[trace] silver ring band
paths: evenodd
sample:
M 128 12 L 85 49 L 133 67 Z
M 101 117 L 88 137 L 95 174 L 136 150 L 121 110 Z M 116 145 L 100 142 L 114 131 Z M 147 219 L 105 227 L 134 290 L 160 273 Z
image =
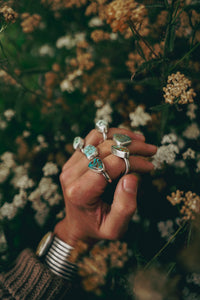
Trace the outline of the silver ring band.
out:
M 88 168 L 92 171 L 96 173 L 102 174 L 106 180 L 107 182 L 111 183 L 112 181 L 112 180 L 107 172 L 106 173 L 105 167 L 102 160 L 98 157 L 97 157 L 90 161 L 89 165 L 88 163 Z
M 115 145 L 111 146 L 111 153 L 114 155 L 123 159 L 125 163 L 125 170 L 124 175 L 126 175 L 130 170 L 130 163 L 128 157 L 129 159 L 129 152 L 128 148 L 127 148 L 123 146 L 118 145 Z

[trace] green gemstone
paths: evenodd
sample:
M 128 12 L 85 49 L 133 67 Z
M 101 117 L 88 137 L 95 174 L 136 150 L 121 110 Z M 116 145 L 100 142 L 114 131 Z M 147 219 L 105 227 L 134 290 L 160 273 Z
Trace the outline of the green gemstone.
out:
M 99 158 L 95 158 L 88 164 L 88 168 L 92 170 L 93 171 L 97 172 L 101 172 L 103 170 L 104 166 L 102 160 Z
M 98 152 L 95 146 L 91 145 L 89 145 L 85 147 L 83 151 L 87 158 L 90 160 L 97 156 L 98 154 Z
M 128 135 L 120 134 L 114 134 L 113 136 L 113 140 L 115 141 L 117 145 L 121 145 L 126 146 L 130 145 L 132 141 L 130 137 Z

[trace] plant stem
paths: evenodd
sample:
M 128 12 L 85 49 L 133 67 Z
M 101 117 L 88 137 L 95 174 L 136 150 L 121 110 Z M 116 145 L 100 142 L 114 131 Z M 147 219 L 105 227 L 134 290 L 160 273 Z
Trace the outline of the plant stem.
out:
M 197 48 L 198 48 L 199 45 L 200 47 L 200 42 L 198 42 L 194 47 L 181 58 L 169 71 L 170 74 L 171 72 L 171 71 L 175 69 L 178 64 L 182 61 L 189 55 Z
M 168 241 L 154 256 L 146 265 L 144 268 L 144 270 L 148 269 L 150 265 L 154 262 L 154 260 L 160 256 L 160 255 L 165 249 L 174 239 L 181 230 L 182 230 L 186 223 L 183 224 L 183 225 L 178 228 L 176 232 L 172 235 Z

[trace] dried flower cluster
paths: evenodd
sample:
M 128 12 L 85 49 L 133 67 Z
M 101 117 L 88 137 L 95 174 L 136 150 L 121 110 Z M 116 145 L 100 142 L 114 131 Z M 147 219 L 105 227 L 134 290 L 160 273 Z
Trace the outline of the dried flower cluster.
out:
M 192 88 L 190 88 L 191 86 L 191 81 L 182 74 L 179 72 L 175 73 L 174 75 L 174 73 L 169 76 L 168 75 L 167 86 L 163 88 L 165 101 L 167 103 L 172 104 L 176 103 L 181 104 L 193 103 L 194 99 L 192 98 L 196 96 L 196 94 Z
M 108 4 L 106 11 L 107 19 L 107 23 L 109 23 L 113 31 L 114 32 L 115 32 L 119 31 L 123 33 L 130 26 L 130 22 L 139 30 L 142 25 L 142 24 L 146 18 L 147 12 L 145 6 L 142 4 L 137 3 L 136 1 L 130 0 L 115 0 Z
M 189 191 L 185 193 L 183 191 L 177 190 L 174 194 L 174 192 L 170 195 L 172 196 L 167 196 L 167 200 L 173 205 L 182 204 L 180 212 L 183 216 L 183 220 L 191 220 L 195 219 L 196 215 L 198 215 L 200 212 L 200 198 L 197 194 L 190 191 Z
M 82 282 L 83 286 L 86 291 L 94 292 L 95 294 L 100 295 L 101 293 L 101 288 L 106 282 L 106 277 L 109 272 L 114 268 L 122 268 L 128 259 L 128 253 L 127 244 L 118 241 L 114 242 L 111 242 L 107 245 L 102 246 L 97 244 L 92 248 L 87 257 L 85 252 L 89 249 L 84 243 L 80 242 L 77 246 L 72 252 L 70 262 L 76 262 L 78 266 L 79 270 L 79 274 L 82 278 Z
M 18 14 L 10 7 L 6 5 L 2 7 L 0 7 L 0 16 L 4 16 L 3 17 L 6 23 L 15 23 L 18 16 Z
M 41 20 L 41 16 L 37 14 L 30 15 L 29 13 L 23 13 L 21 16 L 21 17 L 23 21 L 21 23 L 22 29 L 24 33 L 31 33 L 36 29 L 39 27 Z

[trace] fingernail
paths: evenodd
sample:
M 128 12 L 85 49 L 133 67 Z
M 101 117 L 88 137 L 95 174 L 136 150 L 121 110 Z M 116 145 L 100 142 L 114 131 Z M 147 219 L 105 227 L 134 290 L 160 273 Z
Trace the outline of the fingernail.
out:
M 136 194 L 137 192 L 137 183 L 135 182 L 129 178 L 125 178 L 123 181 L 123 187 L 126 192 L 132 194 Z
M 149 144 L 148 145 L 149 151 L 156 152 L 157 152 L 157 146 Z

